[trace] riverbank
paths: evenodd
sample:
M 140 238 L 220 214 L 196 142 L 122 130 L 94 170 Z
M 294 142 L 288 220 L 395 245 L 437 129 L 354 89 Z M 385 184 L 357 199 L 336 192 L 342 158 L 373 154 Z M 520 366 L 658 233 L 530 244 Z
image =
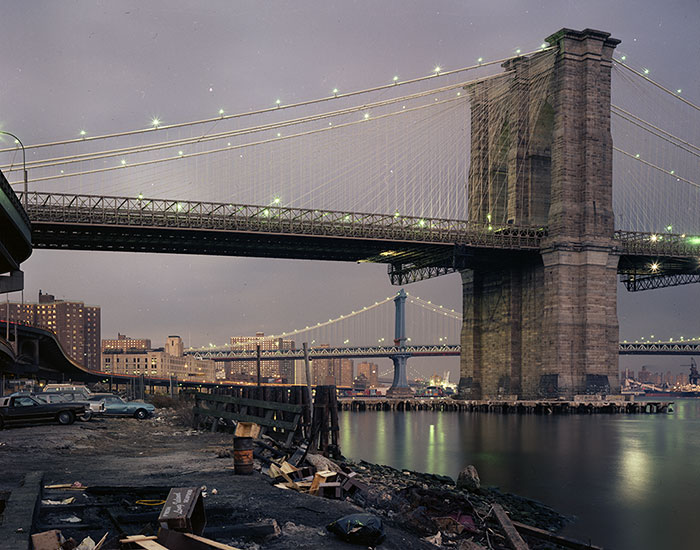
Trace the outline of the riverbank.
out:
M 210 528 L 223 534 L 215 538 L 221 542 L 245 549 L 350 548 L 347 544 L 327 532 L 324 526 L 344 515 L 366 511 L 382 517 L 388 537 L 381 547 L 389 549 L 487 548 L 487 528 L 492 541 L 502 545 L 497 524 L 486 518 L 493 503 L 500 503 L 514 520 L 546 529 L 558 529 L 567 519 L 543 505 L 491 489 L 468 491 L 458 490 L 452 480 L 444 477 L 397 470 L 364 462 L 346 462 L 339 465 L 355 472 L 368 489 L 343 500 L 333 500 L 276 488 L 268 476 L 256 471 L 250 476 L 233 475 L 232 459 L 227 457 L 232 442 L 229 434 L 194 431 L 178 424 L 172 413 L 167 411 L 150 420 L 106 419 L 64 426 L 50 425 L 8 429 L 0 432 L 0 465 L 5 473 L 0 482 L 0 491 L 7 495 L 17 490 L 27 473 L 42 472 L 44 485 L 80 482 L 83 486 L 115 487 L 124 494 L 131 515 L 148 512 L 125 487 L 145 487 L 167 489 L 172 487 L 207 486 L 205 504 Z M 271 521 L 279 525 L 279 533 L 267 539 L 227 538 L 223 526 Z M 95 534 L 78 524 L 66 523 L 65 534 L 78 540 L 89 533 L 97 540 L 106 532 L 111 532 L 105 549 L 118 548 L 119 527 L 107 518 Z M 146 522 L 130 525 L 134 533 L 158 527 Z M 85 505 L 74 513 L 78 516 L 95 502 L 89 493 L 83 497 Z M 2 529 L 15 528 L 3 523 Z

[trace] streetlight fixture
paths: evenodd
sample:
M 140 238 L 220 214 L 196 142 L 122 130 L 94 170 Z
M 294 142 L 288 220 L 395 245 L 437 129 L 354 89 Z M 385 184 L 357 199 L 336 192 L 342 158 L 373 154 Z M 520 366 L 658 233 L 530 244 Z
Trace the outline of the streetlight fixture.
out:
M 6 135 L 10 136 L 15 139 L 20 146 L 22 150 L 23 160 L 23 170 L 24 192 L 24 206 L 26 212 L 28 203 L 28 177 L 26 167 L 26 155 L 25 148 L 21 140 L 15 135 L 7 131 L 0 130 L 0 134 Z

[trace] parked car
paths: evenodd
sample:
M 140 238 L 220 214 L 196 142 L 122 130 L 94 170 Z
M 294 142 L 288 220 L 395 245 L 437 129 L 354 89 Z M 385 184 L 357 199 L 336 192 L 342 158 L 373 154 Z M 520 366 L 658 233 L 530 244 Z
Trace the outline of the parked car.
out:
M 64 391 L 54 391 L 52 392 L 39 393 L 32 396 L 39 400 L 46 403 L 75 403 L 84 405 L 86 409 L 84 415 L 78 418 L 82 421 L 88 421 L 94 416 L 104 415 L 105 407 L 103 402 L 89 401 L 80 392 Z
M 75 418 L 84 415 L 86 410 L 84 405 L 75 403 L 43 403 L 28 395 L 15 395 L 8 397 L 0 398 L 0 430 L 6 425 L 56 421 L 60 424 L 70 424 L 74 422 Z
M 43 388 L 43 393 L 54 392 L 77 392 L 81 394 L 85 400 L 92 392 L 83 384 L 56 383 L 58 384 L 46 384 Z
M 121 397 L 114 395 L 93 395 L 89 397 L 89 401 L 103 401 L 105 408 L 104 416 L 132 416 L 141 420 L 147 418 L 153 414 L 155 407 L 151 404 L 140 401 L 124 401 Z

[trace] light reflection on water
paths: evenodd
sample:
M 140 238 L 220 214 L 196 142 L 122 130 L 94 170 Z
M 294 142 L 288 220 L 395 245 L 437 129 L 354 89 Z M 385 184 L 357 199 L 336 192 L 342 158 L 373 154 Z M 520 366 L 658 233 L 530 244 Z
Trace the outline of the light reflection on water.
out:
M 510 415 L 426 411 L 341 413 L 341 449 L 346 456 L 405 469 L 448 475 L 454 478 L 467 463 L 476 465 L 484 485 L 491 485 L 547 503 L 563 513 L 577 516 L 576 522 L 565 530 L 566 534 L 615 550 L 657 548 L 699 548 L 698 538 L 694 533 L 700 495 L 700 400 L 676 401 L 675 413 L 666 415 L 581 415 L 559 416 Z

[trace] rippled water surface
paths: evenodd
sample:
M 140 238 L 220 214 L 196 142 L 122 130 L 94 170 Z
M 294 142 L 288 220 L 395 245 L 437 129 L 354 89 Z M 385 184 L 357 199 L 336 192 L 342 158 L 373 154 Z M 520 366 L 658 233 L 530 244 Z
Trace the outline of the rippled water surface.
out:
M 576 516 L 576 521 L 563 532 L 581 540 L 616 550 L 675 549 L 700 549 L 700 400 L 676 400 L 674 414 L 642 415 L 584 415 L 546 416 L 482 413 L 437 412 L 344 412 L 340 415 L 342 452 L 346 456 L 401 468 L 448 475 L 454 478 L 465 465 L 475 464 L 483 483 L 544 502 L 562 513 Z

